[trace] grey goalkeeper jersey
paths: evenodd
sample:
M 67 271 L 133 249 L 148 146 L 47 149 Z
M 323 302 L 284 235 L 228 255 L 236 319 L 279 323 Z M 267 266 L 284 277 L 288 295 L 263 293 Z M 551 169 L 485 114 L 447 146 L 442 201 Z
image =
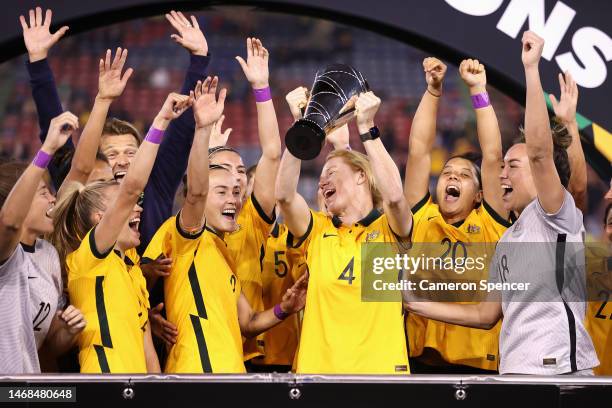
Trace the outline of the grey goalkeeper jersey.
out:
M 56 251 L 50 243 L 38 239 L 34 246 L 18 245 L 13 253 L 0 267 L 0 374 L 24 374 L 40 372 L 38 349 L 42 344 L 47 334 L 54 315 L 63 304 L 61 293 L 62 286 L 59 259 Z
M 571 195 L 565 190 L 564 203 L 556 214 L 547 214 L 536 199 L 525 208 L 516 222 L 504 234 L 498 243 L 491 265 L 489 281 L 497 283 L 529 283 L 528 289 L 521 291 L 503 290 L 501 294 L 503 317 L 499 346 L 500 356 L 500 373 L 551 375 L 567 373 L 593 368 L 599 364 L 591 339 L 584 326 L 586 306 L 586 283 L 585 276 L 583 215 L 577 208 Z

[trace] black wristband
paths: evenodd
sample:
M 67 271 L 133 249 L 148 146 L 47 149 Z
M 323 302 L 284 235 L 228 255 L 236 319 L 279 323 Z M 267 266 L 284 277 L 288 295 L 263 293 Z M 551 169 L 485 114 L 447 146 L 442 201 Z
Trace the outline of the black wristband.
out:
M 375 127 L 370 128 L 368 132 L 359 135 L 362 142 L 366 142 L 365 141 L 378 139 L 380 136 L 380 132 L 377 126 L 373 126 Z

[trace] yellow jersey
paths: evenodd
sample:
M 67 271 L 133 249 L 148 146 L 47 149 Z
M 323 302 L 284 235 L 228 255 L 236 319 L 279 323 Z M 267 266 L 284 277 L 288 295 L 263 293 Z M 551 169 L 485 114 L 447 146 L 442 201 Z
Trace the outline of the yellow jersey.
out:
M 241 373 L 245 372 L 237 306 L 241 290 L 240 283 L 231 269 L 233 264 L 223 238 L 207 228 L 194 235 L 188 234 L 180 228 L 178 215 L 167 220 L 156 233 L 144 254 L 145 258 L 154 259 L 162 255 L 173 259 L 170 275 L 164 279 L 164 295 L 167 319 L 177 326 L 178 334 L 176 343 L 170 348 L 164 371 L 168 373 Z
M 88 324 L 78 338 L 80 368 L 82 373 L 147 373 L 144 347 L 144 332 L 148 319 L 149 302 L 145 279 L 138 265 L 138 257 L 135 250 L 126 251 L 125 258 L 121 258 L 119 252 L 112 249 L 104 253 L 98 252 L 95 242 L 94 227 L 83 239 L 78 249 L 68 255 L 66 259 L 68 278 L 68 290 L 71 303 L 82 312 Z
M 460 364 L 488 370 L 497 370 L 498 362 L 498 343 L 501 321 L 490 330 L 475 329 L 431 320 L 409 313 L 406 322 L 410 355 L 412 357 L 421 355 L 425 347 L 436 349 L 446 361 L 453 364 Z M 440 212 L 438 204 L 434 204 L 429 193 L 413 207 L 413 223 L 412 242 L 416 244 L 425 243 L 440 243 L 440 253 L 448 256 L 457 252 L 466 257 L 477 256 L 469 253 L 469 247 L 461 243 L 474 243 L 491 244 L 491 246 L 484 245 L 477 250 L 480 250 L 486 246 L 491 254 L 497 242 L 511 223 L 500 216 L 485 202 L 471 212 L 464 221 L 453 224 L 447 224 Z M 488 276 L 488 261 L 479 278 L 486 280 Z
M 409 374 L 409 369 L 401 297 L 397 297 L 397 301 L 366 302 L 362 300 L 362 281 L 361 260 L 362 244 L 369 242 L 380 242 L 397 243 L 397 238 L 390 228 L 386 216 L 376 209 L 354 225 L 342 226 L 338 217 L 331 217 L 319 212 L 311 211 L 311 220 L 306 234 L 293 244 L 293 248 L 302 248 L 306 255 L 308 269 L 310 274 L 296 369 L 297 373 L 346 374 Z
M 587 246 L 587 251 L 586 255 L 588 280 L 595 288 L 596 292 L 591 295 L 588 299 L 598 298 L 598 301 L 589 301 L 587 308 L 585 322 L 585 326 L 590 335 L 597 353 L 600 362 L 599 366 L 593 369 L 595 375 L 599 375 L 612 376 L 612 258 L 609 251 L 603 247 Z
M 269 309 L 280 303 L 284 294 L 295 282 L 305 269 L 306 261 L 300 251 L 293 249 L 287 244 L 288 232 L 286 225 L 275 223 L 266 242 L 262 273 L 263 295 L 264 309 Z M 300 334 L 300 324 L 299 313 L 290 316 L 281 323 L 263 333 L 265 355 L 253 359 L 253 363 L 260 365 L 292 365 Z
M 225 235 L 225 241 L 231 257 L 234 262 L 236 274 L 240 281 L 243 293 L 254 312 L 260 312 L 264 310 L 262 290 L 262 264 L 265 247 L 265 243 L 274 220 L 268 217 L 252 194 L 246 201 L 237 218 L 237 229 L 233 232 Z M 244 360 L 246 361 L 263 354 L 263 334 L 250 339 L 243 338 Z

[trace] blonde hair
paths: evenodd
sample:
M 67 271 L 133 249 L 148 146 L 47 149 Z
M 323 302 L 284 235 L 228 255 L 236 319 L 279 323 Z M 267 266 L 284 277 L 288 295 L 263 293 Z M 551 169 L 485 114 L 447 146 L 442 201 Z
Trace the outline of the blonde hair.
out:
M 60 199 L 52 211 L 53 217 L 54 230 L 47 238 L 54 246 L 58 252 L 62 269 L 63 280 L 66 284 L 66 256 L 76 250 L 85 236 L 95 225 L 92 215 L 96 211 L 105 211 L 104 200 L 104 191 L 108 188 L 119 184 L 115 180 L 96 182 L 86 185 L 76 182 L 68 184 Z
M 377 186 L 368 156 L 356 151 L 342 150 L 334 150 L 327 155 L 326 162 L 334 158 L 340 158 L 354 170 L 357 171 L 361 171 L 365 174 L 373 203 L 375 208 L 382 208 L 382 196 Z

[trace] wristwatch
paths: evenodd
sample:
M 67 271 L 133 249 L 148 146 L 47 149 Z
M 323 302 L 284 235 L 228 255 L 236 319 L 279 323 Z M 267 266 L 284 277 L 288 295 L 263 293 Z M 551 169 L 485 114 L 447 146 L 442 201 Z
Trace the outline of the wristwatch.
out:
M 372 126 L 374 127 L 370 128 L 368 132 L 359 135 L 362 142 L 364 142 L 370 140 L 374 140 L 380 137 L 380 132 L 377 126 Z

